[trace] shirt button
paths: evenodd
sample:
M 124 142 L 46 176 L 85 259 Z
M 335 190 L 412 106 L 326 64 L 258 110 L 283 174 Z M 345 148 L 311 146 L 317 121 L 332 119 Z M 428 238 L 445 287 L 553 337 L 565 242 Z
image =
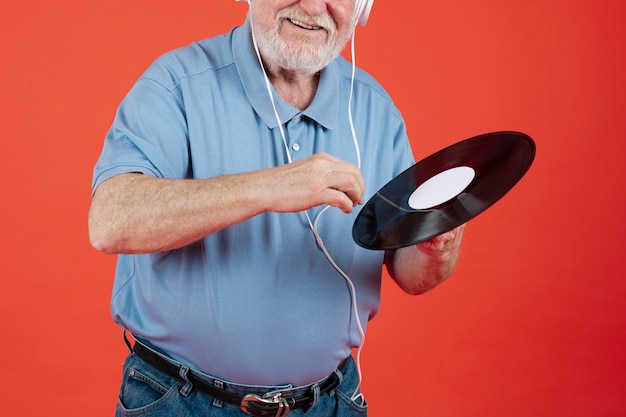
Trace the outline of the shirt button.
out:
M 299 123 L 301 120 L 301 116 L 297 116 L 293 119 L 295 123 Z
M 300 149 L 300 145 L 298 143 L 294 143 L 292 146 L 292 150 L 295 151 L 299 151 Z

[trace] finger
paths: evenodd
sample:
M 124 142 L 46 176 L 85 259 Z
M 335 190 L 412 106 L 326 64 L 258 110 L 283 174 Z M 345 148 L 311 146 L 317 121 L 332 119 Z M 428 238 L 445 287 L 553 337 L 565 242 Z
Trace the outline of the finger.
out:
M 318 204 L 325 204 L 334 207 L 338 208 L 344 212 L 344 213 L 349 214 L 352 212 L 355 205 L 351 199 L 343 192 L 335 189 L 327 188 L 329 189 L 324 190 L 320 195 L 321 200 Z
M 441 252 L 456 248 L 460 243 L 461 238 L 463 234 L 464 224 L 452 230 L 444 233 L 443 233 L 427 241 L 418 244 L 418 246 L 422 251 L 427 252 Z
M 362 197 L 366 189 L 365 182 L 360 170 L 357 166 L 344 161 L 332 155 L 325 153 L 320 153 L 313 156 L 334 164 L 330 173 L 331 179 L 329 184 L 333 184 L 332 188 L 334 188 L 345 191 L 351 195 L 351 199 L 357 204 L 362 204 L 363 200 Z M 338 176 L 333 179 L 332 176 Z M 356 180 L 356 184 L 352 182 Z
M 345 171 L 333 171 L 327 175 L 328 187 L 344 193 L 351 201 L 353 205 L 362 204 L 365 190 L 363 179 L 359 171 L 350 169 Z

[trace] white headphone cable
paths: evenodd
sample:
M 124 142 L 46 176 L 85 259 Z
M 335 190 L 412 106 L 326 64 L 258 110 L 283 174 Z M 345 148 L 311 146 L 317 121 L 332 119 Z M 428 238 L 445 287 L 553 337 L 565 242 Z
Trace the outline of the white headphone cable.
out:
M 362 405 L 364 401 L 363 393 L 358 393 L 362 382 L 362 374 L 360 358 L 362 349 L 365 339 L 365 333 L 359 315 L 356 294 L 356 289 L 351 279 L 339 266 L 328 251 L 321 237 L 318 232 L 318 223 L 321 216 L 331 206 L 326 206 L 317 214 L 313 223 L 307 211 L 304 212 L 311 230 L 319 247 L 322 251 L 327 259 L 336 270 L 345 280 L 349 288 L 354 315 L 361 341 L 357 350 L 356 359 L 356 365 L 358 376 L 358 383 L 351 397 L 353 401 L 360 399 Z M 266 87 L 284 146 L 288 162 L 292 164 L 292 160 L 281 119 L 278 113 L 273 94 L 271 85 L 264 66 L 254 32 L 254 28 L 252 18 L 250 18 L 251 33 L 254 49 L 262 71 Z M 357 158 L 357 165 L 360 170 L 361 164 L 361 156 L 352 116 L 352 99 L 353 95 L 356 66 L 355 61 L 355 51 L 354 30 L 351 40 L 351 54 L 352 68 L 350 90 L 348 106 L 348 115 L 351 132 Z

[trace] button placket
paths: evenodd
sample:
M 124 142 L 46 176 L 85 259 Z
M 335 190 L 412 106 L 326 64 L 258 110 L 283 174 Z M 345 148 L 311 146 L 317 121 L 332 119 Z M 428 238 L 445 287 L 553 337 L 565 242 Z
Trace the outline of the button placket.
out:
M 296 154 L 303 149 L 305 139 L 306 129 L 306 124 L 304 123 L 301 115 L 297 115 L 291 120 L 287 123 L 287 128 L 289 132 L 289 147 L 292 152 L 294 152 L 294 159 L 299 159 L 305 156 Z

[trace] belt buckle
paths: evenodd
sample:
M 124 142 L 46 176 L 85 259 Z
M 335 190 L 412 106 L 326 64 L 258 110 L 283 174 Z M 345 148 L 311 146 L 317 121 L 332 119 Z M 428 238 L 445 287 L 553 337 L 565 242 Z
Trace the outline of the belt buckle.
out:
M 268 409 L 272 406 L 277 406 L 276 417 L 285 417 L 289 414 L 291 407 L 288 400 L 282 397 L 280 392 L 269 398 L 264 398 L 254 394 L 249 394 L 244 396 L 240 405 L 242 410 L 247 414 L 254 417 L 259 416 L 247 408 L 250 403 L 256 403 Z M 268 415 L 266 412 L 261 415 Z

